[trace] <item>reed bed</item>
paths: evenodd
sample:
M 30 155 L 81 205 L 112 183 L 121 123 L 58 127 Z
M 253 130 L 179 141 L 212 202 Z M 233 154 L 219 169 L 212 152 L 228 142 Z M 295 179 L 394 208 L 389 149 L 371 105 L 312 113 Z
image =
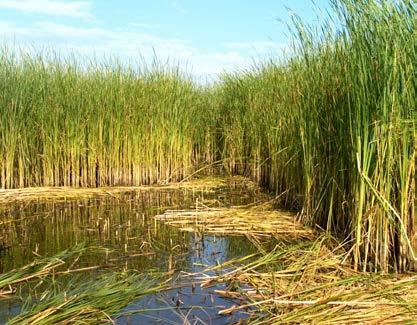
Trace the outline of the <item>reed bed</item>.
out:
M 292 29 L 294 36 L 293 55 L 278 62 L 273 60 L 259 64 L 248 70 L 225 75 L 217 87 L 216 103 L 222 135 L 218 148 L 225 159 L 224 168 L 230 172 L 248 175 L 281 196 L 281 206 L 301 211 L 300 218 L 306 225 L 317 226 L 352 243 L 351 258 L 357 270 L 403 271 L 413 269 L 416 261 L 415 193 L 417 142 L 416 78 L 415 67 L 417 60 L 417 9 L 413 0 L 387 1 L 378 1 L 334 0 L 333 10 L 320 29 L 307 26 L 295 16 Z
M 189 77 L 175 68 L 156 63 L 151 66 L 140 65 L 137 69 L 125 67 L 115 61 L 81 63 L 75 59 L 60 57 L 54 53 L 29 54 L 4 47 L 0 52 L 0 168 L 0 187 L 4 189 L 25 187 L 54 186 L 88 187 L 150 184 L 179 181 L 204 165 L 212 163 L 214 152 L 213 134 L 214 120 L 211 116 L 211 111 L 207 109 L 208 92 L 195 85 Z
M 116 62 L 79 64 L 76 60 L 59 58 L 51 54 L 30 55 L 3 48 L 0 55 L 0 185 L 3 189 L 52 186 L 78 187 L 137 186 L 180 181 L 200 172 L 211 173 L 214 166 L 221 164 L 224 173 L 246 175 L 280 196 L 280 207 L 300 211 L 299 218 L 305 224 L 323 229 L 351 244 L 350 257 L 356 270 L 408 271 L 417 267 L 415 222 L 417 139 L 417 81 L 415 70 L 417 47 L 417 9 L 414 0 L 331 0 L 333 10 L 320 28 L 310 27 L 294 16 L 292 55 L 279 61 L 273 60 L 259 64 L 248 70 L 223 75 L 215 86 L 200 87 L 178 69 L 157 65 L 136 69 L 124 67 Z

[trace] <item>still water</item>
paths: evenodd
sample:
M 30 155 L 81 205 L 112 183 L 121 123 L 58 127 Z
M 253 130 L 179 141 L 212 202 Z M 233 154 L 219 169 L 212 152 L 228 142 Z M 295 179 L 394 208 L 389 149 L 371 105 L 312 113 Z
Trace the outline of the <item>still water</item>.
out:
M 82 260 L 83 266 L 107 265 L 121 269 L 134 269 L 145 273 L 151 271 L 169 271 L 177 275 L 180 271 L 191 272 L 198 272 L 211 265 L 216 265 L 232 258 L 246 255 L 256 250 L 245 237 L 228 237 L 208 236 L 196 233 L 184 233 L 152 218 L 168 209 L 189 209 L 202 204 L 213 207 L 237 205 L 256 202 L 258 193 L 253 189 L 248 189 L 240 185 L 231 183 L 213 191 L 173 190 L 126 193 L 115 197 L 74 201 L 20 203 L 3 207 L 0 211 L 0 246 L 9 248 L 0 252 L 0 273 L 5 272 L 30 263 L 36 255 L 49 256 L 80 243 L 102 247 L 106 253 L 89 255 Z M 154 310 L 140 315 L 134 315 L 117 319 L 117 324 L 227 324 L 243 319 L 247 316 L 243 313 L 228 316 L 218 316 L 218 310 L 230 307 L 237 303 L 216 295 L 213 288 L 203 289 L 197 284 L 197 279 L 189 278 L 172 283 L 178 288 L 142 298 L 125 309 L 132 310 L 150 309 Z M 19 312 L 21 302 L 16 300 L 2 300 L 0 304 L 0 323 L 5 323 L 10 316 Z

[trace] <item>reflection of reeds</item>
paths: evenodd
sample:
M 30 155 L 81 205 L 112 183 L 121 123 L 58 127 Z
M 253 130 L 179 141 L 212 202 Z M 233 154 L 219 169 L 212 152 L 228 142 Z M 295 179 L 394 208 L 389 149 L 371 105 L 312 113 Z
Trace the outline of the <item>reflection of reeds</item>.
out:
M 200 197 L 203 190 L 190 191 L 184 190 L 145 191 L 110 195 L 96 199 L 76 199 L 59 202 L 52 200 L 29 202 L 25 200 L 14 204 L 10 204 L 0 207 L 0 232 L 4 241 L 10 247 L 0 262 L 0 267 L 6 271 L 24 265 L 33 259 L 32 250 L 42 255 L 52 255 L 67 247 L 71 247 L 81 242 L 85 242 L 110 249 L 109 254 L 87 254 L 82 257 L 83 265 L 91 266 L 110 262 L 119 266 L 127 262 L 130 268 L 144 270 L 157 265 L 161 267 L 166 264 L 159 252 L 169 252 L 174 245 L 177 253 L 181 252 L 185 249 L 187 241 L 186 235 L 173 228 L 155 222 L 151 217 L 164 207 L 180 207 L 184 204 L 191 205 L 194 195 Z M 177 258 L 173 264 L 177 265 L 182 262 Z

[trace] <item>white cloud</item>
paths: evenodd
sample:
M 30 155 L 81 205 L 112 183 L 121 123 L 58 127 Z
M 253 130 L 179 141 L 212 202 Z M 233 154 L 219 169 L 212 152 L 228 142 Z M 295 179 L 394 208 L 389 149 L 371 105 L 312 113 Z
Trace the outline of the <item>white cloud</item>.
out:
M 277 50 L 283 46 L 272 42 L 232 43 L 225 44 L 224 49 L 208 50 L 194 46 L 188 41 L 177 38 L 164 38 L 151 33 L 140 30 L 95 28 L 81 27 L 42 21 L 26 26 L 17 25 L 6 21 L 0 21 L 0 40 L 4 39 L 22 48 L 50 48 L 62 54 L 74 53 L 89 57 L 103 58 L 101 57 L 115 57 L 124 62 L 139 62 L 140 58 L 149 61 L 153 59 L 155 54 L 163 62 L 169 61 L 174 64 L 179 64 L 193 74 L 197 80 L 215 79 L 217 74 L 226 71 L 232 71 L 249 67 L 253 62 L 253 57 L 259 57 L 250 50 L 254 47 L 263 54 L 271 50 Z
M 12 9 L 14 10 L 32 13 L 50 15 L 61 16 L 65 16 L 75 18 L 92 18 L 91 9 L 91 3 L 87 1 L 74 1 L 52 0 L 0 0 L 0 8 L 7 9 Z

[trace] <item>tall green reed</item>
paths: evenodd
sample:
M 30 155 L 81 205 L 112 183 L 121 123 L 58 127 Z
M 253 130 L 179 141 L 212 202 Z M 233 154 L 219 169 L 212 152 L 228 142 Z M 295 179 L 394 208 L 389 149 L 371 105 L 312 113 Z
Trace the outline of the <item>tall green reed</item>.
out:
M 217 104 L 223 117 L 221 121 L 224 134 L 221 141 L 223 157 L 228 158 L 225 168 L 231 172 L 246 173 L 281 195 L 283 206 L 299 209 L 303 220 L 311 225 L 323 228 L 351 242 L 353 260 L 356 268 L 364 270 L 383 269 L 406 270 L 415 264 L 414 244 L 416 137 L 416 88 L 415 65 L 417 61 L 416 6 L 412 1 L 364 1 L 342 0 L 333 2 L 334 11 L 339 19 L 337 30 L 332 30 L 329 22 L 317 32 L 296 19 L 293 31 L 297 39 L 293 56 L 284 63 L 269 62 L 256 66 L 249 72 L 224 76 L 217 90 Z
M 3 49 L 0 58 L 0 186 L 7 188 L 27 186 L 65 185 L 76 186 L 131 185 L 175 181 L 217 161 L 222 160 L 226 172 L 249 175 L 278 194 L 283 206 L 301 211 L 300 217 L 305 223 L 322 228 L 350 242 L 353 261 L 357 270 L 405 270 L 415 267 L 415 172 L 417 145 L 416 102 L 417 79 L 415 73 L 417 47 L 416 6 L 412 0 L 333 0 L 334 17 L 338 17 L 335 28 L 329 19 L 320 30 L 315 30 L 294 18 L 295 45 L 292 56 L 283 62 L 268 61 L 250 70 L 223 75 L 220 82 L 213 87 L 199 87 L 177 70 L 158 66 L 138 72 L 115 64 L 92 63 L 85 68 L 73 61 L 21 55 Z
M 178 180 L 189 174 L 200 164 L 211 162 L 213 153 L 211 112 L 207 109 L 209 97 L 201 95 L 203 91 L 194 84 L 191 79 L 174 68 L 165 67 L 159 64 L 136 71 L 113 62 L 102 63 L 94 62 L 82 65 L 74 59 L 65 60 L 46 54 L 34 56 L 4 48 L 0 54 L 0 156 L 0 186 L 4 188 L 31 186 L 77 186 L 134 185 Z

